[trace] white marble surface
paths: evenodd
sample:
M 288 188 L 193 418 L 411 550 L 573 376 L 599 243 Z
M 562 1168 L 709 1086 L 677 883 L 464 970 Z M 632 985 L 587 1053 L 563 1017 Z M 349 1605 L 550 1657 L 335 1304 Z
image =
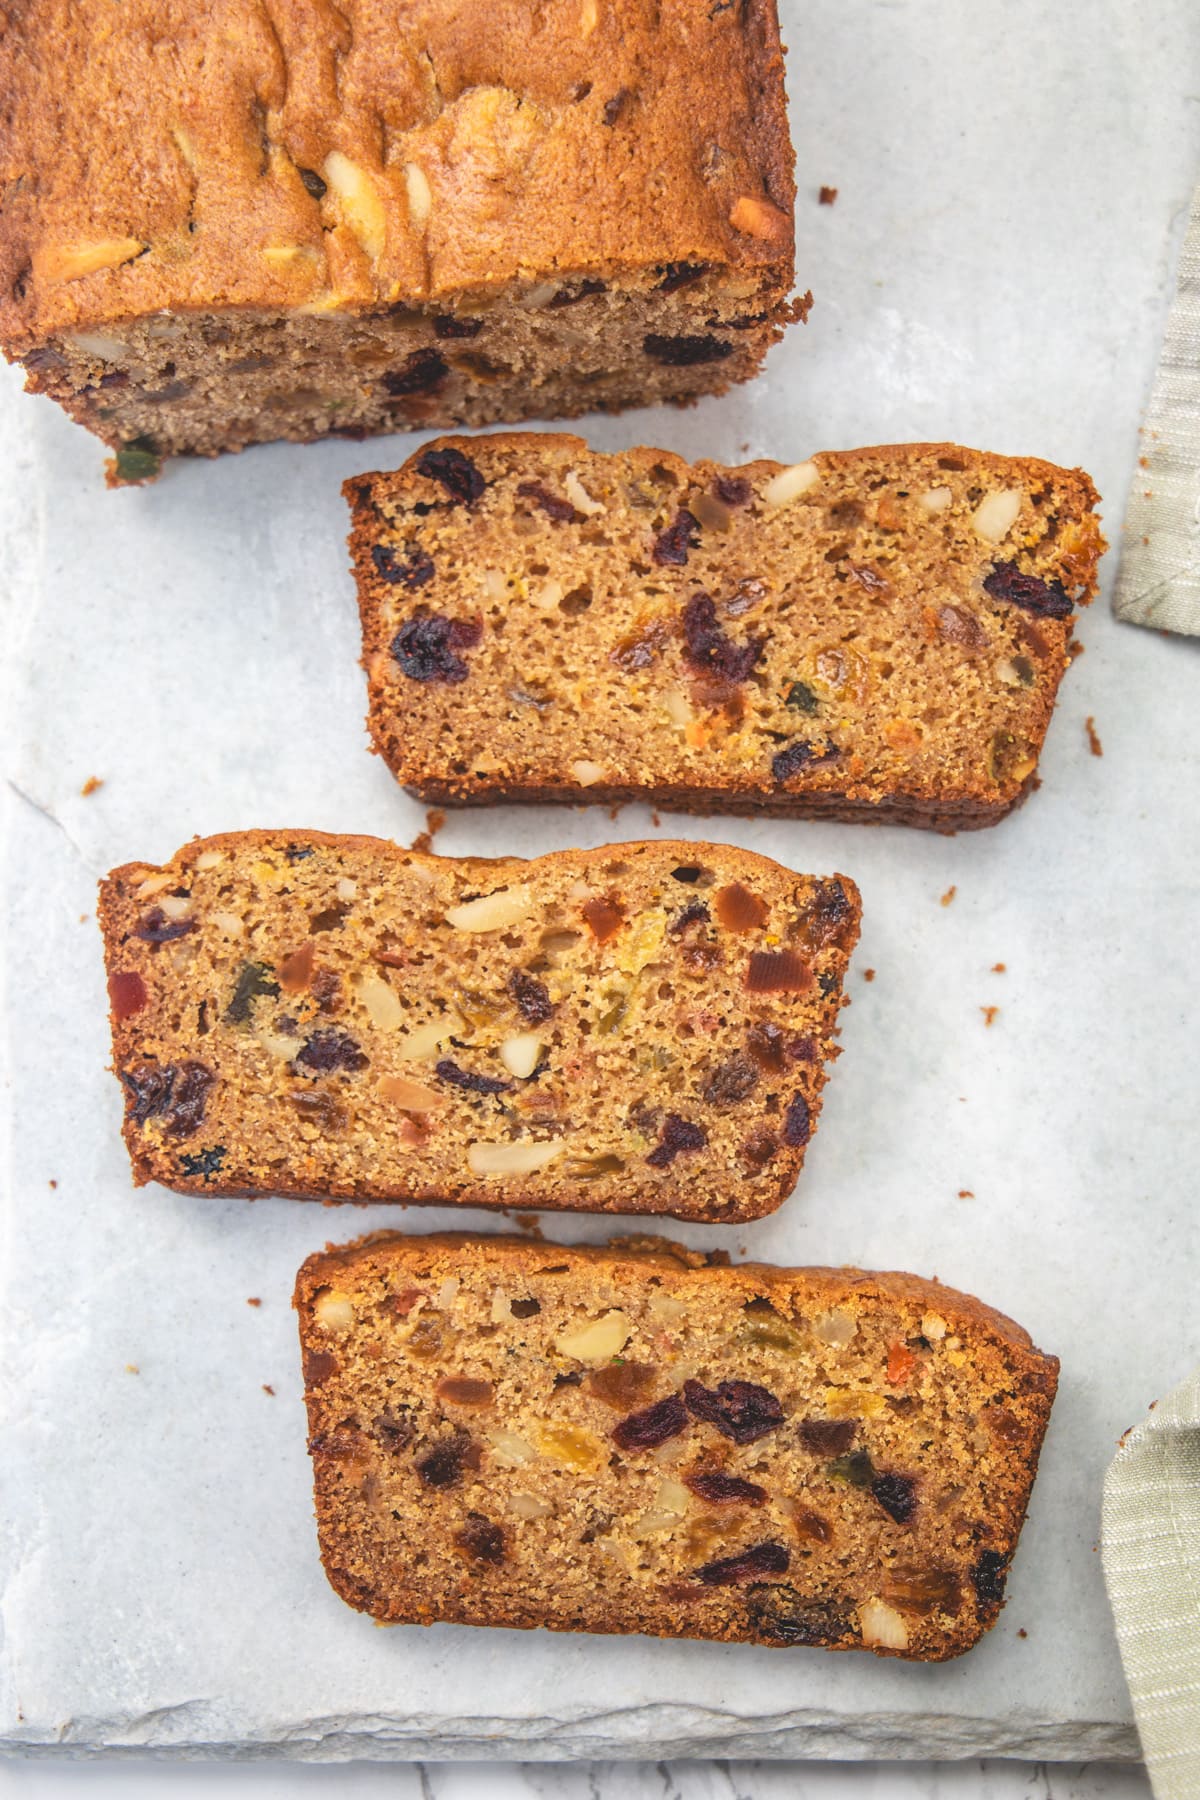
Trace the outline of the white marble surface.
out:
M 932 1272 L 1012 1312 L 1063 1359 L 1063 1384 L 1002 1623 L 966 1660 L 936 1668 L 730 1646 L 374 1628 L 331 1595 L 316 1560 L 289 1286 L 313 1245 L 396 1220 L 396 1213 L 197 1201 L 129 1185 L 108 1058 L 93 881 L 116 860 L 167 855 L 191 833 L 266 823 L 413 835 L 421 818 L 364 750 L 362 692 L 337 480 L 411 444 L 287 446 L 172 470 L 156 489 L 106 494 L 100 450 L 9 376 L 0 382 L 7 875 L 2 1366 L 0 1744 L 53 1756 L 89 1750 L 327 1758 L 902 1757 L 982 1754 L 1133 1757 L 1136 1746 L 1095 1553 L 1100 1477 L 1118 1434 L 1200 1357 L 1193 1175 L 1200 1153 L 1190 1013 L 1199 772 L 1194 724 L 1198 647 L 1115 626 L 1104 601 L 1088 617 L 1043 760 L 1044 789 L 999 830 L 956 840 L 838 826 L 721 823 L 721 835 L 820 872 L 841 866 L 861 881 L 867 908 L 843 1050 L 799 1194 L 776 1217 L 738 1233 L 732 1249 L 783 1261 L 851 1261 Z M 1189 0 L 1069 0 L 964 8 L 956 0 L 784 4 L 801 175 L 800 268 L 820 294 L 810 325 L 773 353 L 768 380 L 697 409 L 587 422 L 601 447 L 646 440 L 725 458 L 937 435 L 1089 466 L 1116 537 L 1165 301 L 1176 225 L 1200 161 L 1200 50 Z M 443 851 L 591 843 L 655 830 L 646 813 L 499 811 L 450 823 Z M 597 1239 L 610 1228 L 578 1217 L 553 1225 L 567 1239 Z M 702 820 L 665 819 L 662 830 L 702 837 Z M 1088 755 L 1086 717 L 1094 715 L 1106 754 Z M 836 208 L 816 207 L 820 182 L 840 187 Z M 8 1781 L 49 1779 L 17 1764 Z

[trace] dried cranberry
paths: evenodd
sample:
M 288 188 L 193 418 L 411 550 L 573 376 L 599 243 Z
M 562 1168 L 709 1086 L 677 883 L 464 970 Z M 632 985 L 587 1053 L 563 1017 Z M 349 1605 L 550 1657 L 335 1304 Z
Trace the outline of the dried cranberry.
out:
M 539 482 L 526 479 L 517 485 L 516 492 L 520 497 L 529 499 L 551 519 L 560 522 L 577 522 L 581 516 L 571 502 L 560 496 L 556 495 Z
M 838 747 L 828 744 L 819 749 L 808 740 L 795 740 L 772 757 L 772 775 L 777 782 L 785 783 L 806 766 L 824 764 L 838 759 L 841 753 Z
M 737 507 L 747 504 L 751 497 L 752 491 L 750 482 L 745 478 L 729 476 L 718 476 L 714 483 L 715 494 L 723 503 L 731 507 Z
M 991 597 L 1013 604 L 1039 617 L 1066 619 L 1073 612 L 1073 602 L 1060 581 L 1056 579 L 1048 582 L 1019 570 L 1015 562 L 999 563 L 984 579 L 983 588 Z
M 481 496 L 487 485 L 477 466 L 459 450 L 451 446 L 440 448 L 429 448 L 422 454 L 416 465 L 417 472 L 443 486 L 455 501 L 471 504 Z
M 690 1379 L 684 1384 L 684 1396 L 688 1407 L 694 1416 L 712 1425 L 735 1443 L 747 1445 L 778 1427 L 784 1420 L 783 1408 L 777 1397 L 762 1385 L 743 1381 L 722 1382 L 714 1389 L 705 1388 L 698 1380 Z
M 332 1073 L 340 1069 L 351 1071 L 361 1070 L 369 1065 L 369 1059 L 350 1035 L 334 1028 L 317 1030 L 305 1043 L 294 1059 L 305 1071 L 320 1074 Z
M 758 1083 L 758 1070 L 745 1056 L 735 1053 L 717 1066 L 708 1077 L 701 1090 L 702 1098 L 706 1104 L 717 1106 L 738 1104 L 748 1097 Z
M 756 665 L 764 647 L 761 640 L 739 645 L 726 635 L 717 622 L 715 603 L 708 594 L 699 591 L 689 599 L 682 614 L 685 643 L 685 660 L 698 672 L 732 683 L 744 681 Z
M 834 1418 L 830 1419 L 811 1417 L 803 1420 L 799 1428 L 799 1437 L 804 1448 L 819 1456 L 830 1458 L 842 1456 L 850 1449 L 856 1434 L 857 1422 L 852 1418 Z
M 150 909 L 139 921 L 133 932 L 134 937 L 156 944 L 173 941 L 196 930 L 197 926 L 195 919 L 171 919 L 157 906 Z
M 768 1497 L 767 1490 L 759 1485 L 741 1478 L 714 1471 L 696 1473 L 685 1478 L 685 1485 L 702 1499 L 712 1504 L 729 1504 L 742 1502 L 756 1507 L 765 1503 Z
M 675 936 L 683 934 L 691 924 L 710 921 L 709 907 L 704 903 L 699 901 L 692 901 L 676 915 L 669 928 L 670 935 Z
M 680 507 L 677 512 L 674 521 L 657 536 L 652 549 L 652 556 L 655 563 L 661 566 L 686 566 L 690 549 L 697 547 L 701 540 L 700 523 L 688 509 Z
M 501 1079 L 463 1070 L 452 1059 L 442 1058 L 435 1064 L 435 1072 L 440 1079 L 452 1085 L 470 1092 L 489 1095 L 510 1091 L 512 1084 Z
M 477 1512 L 468 1512 L 465 1523 L 455 1535 L 455 1543 L 469 1558 L 495 1564 L 503 1563 L 505 1555 L 505 1536 L 503 1528 Z
M 196 1153 L 183 1153 L 180 1158 L 181 1167 L 184 1174 L 190 1177 L 199 1177 L 206 1180 L 219 1172 L 227 1152 L 226 1146 L 217 1145 Z
M 303 1352 L 303 1375 L 306 1386 L 311 1387 L 321 1386 L 332 1375 L 338 1371 L 339 1365 L 333 1354 L 325 1350 L 311 1350 L 306 1348 Z
M 468 664 L 455 651 L 475 647 L 483 636 L 481 622 L 448 618 L 442 615 L 428 614 L 412 619 L 398 631 L 391 644 L 391 653 L 404 675 L 411 679 L 425 683 L 442 682 L 452 686 L 464 682 L 469 674 Z
M 507 989 L 523 1019 L 532 1024 L 545 1023 L 555 1010 L 546 985 L 522 970 L 514 969 L 510 974 L 507 985 Z
M 559 289 L 547 304 L 547 310 L 555 310 L 572 306 L 587 298 L 607 291 L 607 285 L 603 280 L 587 278 L 580 282 L 576 287 Z
M 657 1168 L 667 1168 L 680 1153 L 701 1149 L 707 1145 L 707 1135 L 702 1127 L 684 1119 L 678 1113 L 667 1113 L 663 1124 L 659 1144 L 646 1158 L 647 1165 Z
M 443 340 L 452 340 L 471 339 L 479 335 L 483 328 L 484 322 L 482 318 L 463 318 L 453 315 L 438 315 L 434 320 L 434 332 L 436 337 Z
M 786 1573 L 791 1558 L 786 1547 L 775 1541 L 766 1541 L 734 1555 L 705 1564 L 695 1571 L 696 1578 L 708 1586 L 742 1585 L 768 1575 Z
M 669 336 L 657 334 L 647 334 L 644 339 L 644 353 L 653 360 L 669 366 L 690 366 L 724 360 L 733 353 L 734 344 L 706 335 L 691 335 Z
M 434 1446 L 416 1465 L 419 1476 L 426 1485 L 437 1488 L 445 1488 L 455 1484 L 460 1480 L 474 1448 L 476 1459 L 479 1454 L 468 1434 L 461 1432 L 447 1439 Z
M 297 171 L 306 190 L 314 199 L 319 200 L 323 198 L 327 191 L 327 185 L 323 178 L 316 172 L 308 168 L 298 166 Z
M 614 1428 L 611 1436 L 620 1448 L 627 1451 L 655 1449 L 684 1430 L 687 1424 L 687 1409 L 681 1396 L 675 1394 L 630 1415 Z
M 401 369 L 387 372 L 382 376 L 382 385 L 389 395 L 398 397 L 431 392 L 444 380 L 448 373 L 448 366 L 440 354 L 431 348 L 422 348 L 411 353 Z
M 116 971 L 108 977 L 107 986 L 113 1017 L 119 1023 L 133 1016 L 145 1007 L 148 1001 L 148 994 L 142 976 L 136 971 Z
M 405 545 L 403 560 L 398 560 L 396 548 L 392 545 L 374 544 L 371 551 L 372 560 L 377 573 L 385 581 L 412 589 L 425 585 L 435 578 L 435 566 L 429 553 L 420 545 Z
M 811 1117 L 809 1105 L 803 1093 L 797 1093 L 790 1102 L 785 1115 L 781 1133 L 784 1144 L 790 1147 L 802 1147 L 808 1144 L 811 1134 Z
M 129 1071 L 121 1071 L 121 1079 L 132 1096 L 131 1116 L 138 1125 L 153 1117 L 164 1120 L 164 1136 L 183 1138 L 195 1132 L 203 1121 L 208 1095 L 216 1080 L 214 1072 L 200 1062 L 190 1060 L 175 1064 L 145 1064 Z
M 981 1555 L 971 1571 L 972 1582 L 981 1607 L 1001 1602 L 1004 1598 L 1009 1558 L 1002 1553 L 992 1550 L 985 1550 Z
M 708 265 L 703 263 L 670 262 L 662 266 L 662 277 L 656 285 L 656 291 L 666 294 L 673 293 L 686 286 L 694 284 L 708 272 Z
M 278 997 L 281 989 L 268 965 L 255 962 L 246 962 L 239 973 L 232 996 L 224 1016 L 227 1023 L 244 1024 L 251 1018 L 253 1002 L 257 997 Z

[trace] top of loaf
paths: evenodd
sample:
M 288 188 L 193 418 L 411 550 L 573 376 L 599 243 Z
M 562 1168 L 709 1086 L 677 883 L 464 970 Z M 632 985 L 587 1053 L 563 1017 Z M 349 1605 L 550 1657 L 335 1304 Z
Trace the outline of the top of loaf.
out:
M 172 309 L 358 312 L 467 294 L 477 301 L 505 286 L 622 278 L 650 288 L 673 277 L 668 265 L 704 265 L 745 282 L 746 296 L 779 297 L 791 284 L 793 184 L 775 0 L 339 0 L 212 0 L 203 7 L 172 0 L 30 0 L 0 16 L 0 341 L 15 354 L 55 332 Z

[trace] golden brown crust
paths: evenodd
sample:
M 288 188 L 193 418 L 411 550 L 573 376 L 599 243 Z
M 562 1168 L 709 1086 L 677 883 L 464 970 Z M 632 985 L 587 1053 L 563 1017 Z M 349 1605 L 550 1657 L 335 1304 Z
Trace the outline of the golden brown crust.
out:
M 730 469 L 648 448 L 602 456 L 568 433 L 498 433 L 485 439 L 447 438 L 426 446 L 393 475 L 371 473 L 346 481 L 374 745 L 407 788 L 430 803 L 649 801 L 686 810 L 907 823 L 945 831 L 985 827 L 1015 809 L 1035 786 L 1037 760 L 1070 653 L 1073 607 L 1091 601 L 1102 549 L 1090 478 L 1032 458 L 1005 458 L 949 444 L 890 445 L 814 456 L 791 471 L 765 460 Z M 420 654 L 429 622 L 451 622 L 471 640 L 448 675 Z M 721 636 L 703 641 L 700 657 L 755 659 L 718 680 L 694 651 L 689 612 L 707 603 Z M 468 505 L 432 474 L 441 458 L 465 459 L 476 473 Z M 793 477 L 802 486 L 782 505 L 772 498 Z
M 996 1621 L 1055 1391 L 1058 1368 L 1012 1321 L 968 1295 L 909 1274 L 728 1264 L 648 1238 L 580 1248 L 451 1232 L 418 1239 L 385 1232 L 307 1259 L 296 1281 L 322 1558 L 333 1586 L 350 1604 L 383 1620 L 649 1633 L 850 1649 L 935 1661 L 962 1653 Z M 721 1381 L 754 1383 L 739 1393 L 759 1419 L 744 1436 L 708 1425 Z M 658 1429 L 632 1436 L 623 1420 L 656 1412 Z M 751 1552 L 751 1564 L 731 1574 L 729 1559 Z
M 127 1089 L 124 1132 L 135 1176 L 199 1194 L 446 1203 L 671 1214 L 733 1223 L 774 1210 L 792 1188 L 816 1119 L 860 909 L 849 879 L 813 880 L 740 849 L 665 842 L 556 853 L 536 860 L 432 857 L 362 836 L 254 831 L 193 841 L 165 868 L 127 864 L 102 883 L 99 911 L 109 976 L 115 1069 Z M 456 924 L 456 907 L 479 892 L 521 896 L 512 917 L 492 930 Z M 746 988 L 753 968 L 785 986 Z M 508 1167 L 506 1157 L 530 1148 L 532 1165 Z

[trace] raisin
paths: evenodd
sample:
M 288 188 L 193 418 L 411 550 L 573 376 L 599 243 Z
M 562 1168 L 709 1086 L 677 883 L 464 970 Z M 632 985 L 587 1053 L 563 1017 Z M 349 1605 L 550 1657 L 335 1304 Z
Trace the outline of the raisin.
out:
M 573 306 L 585 299 L 607 291 L 607 285 L 603 280 L 586 278 L 573 288 L 564 288 L 557 291 L 547 304 L 547 310 L 556 310 Z
M 495 1564 L 503 1563 L 505 1555 L 505 1535 L 501 1526 L 487 1519 L 485 1515 L 473 1511 L 468 1513 L 465 1523 L 455 1535 L 455 1543 L 469 1558 Z
M 525 480 L 517 484 L 516 495 L 530 500 L 552 520 L 560 522 L 578 522 L 581 516 L 571 502 L 553 493 L 541 483 L 533 480 Z
M 784 1420 L 783 1408 L 777 1397 L 762 1385 L 743 1381 L 722 1382 L 714 1389 L 705 1388 L 698 1380 L 690 1379 L 684 1384 L 684 1395 L 688 1408 L 694 1416 L 710 1424 L 738 1445 L 755 1441 L 778 1427 Z
M 153 907 L 139 921 L 133 932 L 134 937 L 156 944 L 173 941 L 196 930 L 197 926 L 195 919 L 172 920 L 158 907 Z
M 738 933 L 761 927 L 768 921 L 769 909 L 765 901 L 738 881 L 719 888 L 713 898 L 718 921 L 723 928 Z
M 508 978 L 507 989 L 523 1019 L 531 1024 L 545 1023 L 555 1010 L 546 985 L 522 970 L 514 969 Z
M 795 923 L 792 934 L 810 950 L 818 951 L 833 943 L 844 947 L 848 926 L 853 924 L 854 910 L 843 886 L 836 879 L 819 883 L 813 896 Z
M 880 1473 L 871 1484 L 871 1493 L 883 1510 L 896 1522 L 902 1524 L 909 1522 L 916 1509 L 915 1483 L 909 1478 L 893 1473 Z
M 652 1365 L 629 1361 L 610 1364 L 593 1371 L 586 1378 L 587 1390 L 604 1404 L 615 1409 L 626 1409 L 644 1397 L 654 1383 L 656 1372 Z
M 398 560 L 396 548 L 392 545 L 374 544 L 371 550 L 372 560 L 377 573 L 385 581 L 412 589 L 425 585 L 435 578 L 435 566 L 429 553 L 420 545 L 404 545 L 403 560 Z
M 955 644 L 967 651 L 985 649 L 989 642 L 988 634 L 975 615 L 966 609 L 947 604 L 938 609 L 936 615 L 939 634 L 944 641 Z
M 971 1571 L 971 1577 L 981 1611 L 985 1607 L 1003 1601 L 1007 1577 L 1009 1559 L 1003 1553 L 987 1549 L 981 1555 Z
M 673 293 L 686 286 L 694 284 L 708 272 L 708 265 L 703 263 L 670 262 L 662 266 L 660 279 L 656 285 L 656 291 L 666 294 Z
M 451 686 L 465 682 L 469 673 L 468 664 L 455 651 L 476 647 L 483 635 L 482 622 L 462 619 L 452 619 L 436 614 L 424 614 L 409 621 L 397 633 L 390 646 L 391 654 L 406 677 L 424 683 L 442 682 Z
M 203 1121 L 208 1094 L 216 1080 L 215 1074 L 201 1062 L 189 1060 L 178 1064 L 145 1064 L 120 1075 L 132 1098 L 131 1117 L 140 1125 L 152 1118 L 162 1118 L 164 1136 L 185 1137 L 195 1132 Z
M 687 1424 L 687 1409 L 681 1396 L 674 1394 L 630 1415 L 615 1427 L 611 1435 L 620 1449 L 631 1451 L 654 1449 L 683 1431 Z
M 984 591 L 996 599 L 1013 604 L 1039 617 L 1067 619 L 1073 611 L 1073 602 L 1060 581 L 1046 582 L 1035 576 L 1021 572 L 1013 561 L 997 565 L 983 580 Z
M 439 1442 L 417 1464 L 417 1473 L 426 1485 L 436 1488 L 445 1488 L 456 1484 L 461 1479 L 465 1467 L 472 1459 L 471 1452 L 478 1460 L 478 1450 L 466 1432 L 458 1432 L 452 1437 Z
M 850 1449 L 857 1431 L 857 1421 L 852 1418 L 836 1418 L 830 1419 L 811 1417 L 803 1420 L 799 1428 L 800 1441 L 805 1448 L 817 1455 L 830 1458 L 843 1456 Z
M 137 971 L 117 971 L 108 977 L 107 987 L 114 1020 L 120 1023 L 133 1016 L 144 1008 L 148 1001 L 148 994 L 142 977 Z
M 345 1129 L 351 1120 L 348 1110 L 326 1091 L 302 1091 L 291 1096 L 291 1104 L 302 1120 L 313 1124 L 322 1132 L 333 1135 Z
M 512 1084 L 502 1079 L 464 1070 L 451 1059 L 443 1058 L 435 1064 L 435 1071 L 438 1077 L 451 1085 L 467 1091 L 487 1095 L 492 1095 L 511 1090 Z
M 458 502 L 473 504 L 484 492 L 487 484 L 476 465 L 458 449 L 450 446 L 441 449 L 430 448 L 423 453 L 417 464 L 417 473 L 436 481 Z
M 685 865 L 676 868 L 671 871 L 672 878 L 682 883 L 690 885 L 696 883 L 704 872 L 700 867 L 693 865 Z
M 783 1143 L 790 1147 L 802 1147 L 808 1144 L 811 1134 L 811 1117 L 809 1105 L 803 1093 L 797 1093 L 790 1102 L 785 1115 L 781 1133 Z
M 682 507 L 677 510 L 675 520 L 658 535 L 652 549 L 652 556 L 655 563 L 661 566 L 683 566 L 687 564 L 689 551 L 699 545 L 701 539 L 699 522 L 691 512 Z
M 659 1144 L 646 1158 L 647 1165 L 657 1168 L 667 1168 L 679 1154 L 701 1149 L 707 1145 L 707 1134 L 701 1126 L 683 1119 L 678 1113 L 667 1113 L 663 1123 Z
M 401 369 L 387 372 L 382 376 L 382 385 L 389 395 L 396 397 L 427 393 L 438 387 L 448 374 L 448 367 L 442 356 L 432 348 L 422 348 L 411 353 Z
M 824 1544 L 832 1543 L 834 1534 L 832 1526 L 822 1515 L 800 1503 L 795 1503 L 793 1507 L 793 1523 L 800 1538 Z
M 311 858 L 315 854 L 314 849 L 310 846 L 292 844 L 284 847 L 284 854 L 289 864 L 294 864 Z
M 597 942 L 603 944 L 610 940 L 625 922 L 625 915 L 620 905 L 611 899 L 598 897 L 586 901 L 581 908 L 585 920 Z
M 320 1011 L 325 1014 L 333 1014 L 339 1010 L 342 1000 L 342 980 L 337 971 L 327 967 L 316 969 L 310 980 L 309 990 Z
M 436 1385 L 435 1392 L 437 1399 L 444 1403 L 471 1408 L 487 1408 L 493 1404 L 494 1392 L 492 1383 L 488 1380 L 467 1377 L 447 1376 L 441 1378 Z
M 415 1433 L 415 1426 L 407 1407 L 387 1408 L 377 1415 L 373 1423 L 374 1432 L 383 1448 L 391 1454 L 397 1454 L 408 1446 Z
M 714 1106 L 735 1105 L 746 1099 L 758 1083 L 758 1070 L 745 1056 L 735 1053 L 717 1066 L 708 1077 L 701 1090 L 701 1097 L 706 1104 Z
M 646 334 L 643 346 L 646 355 L 657 362 L 670 366 L 684 367 L 724 360 L 733 353 L 734 345 L 709 335 L 691 335 L 669 336 L 658 334 Z
M 871 1486 L 875 1478 L 875 1469 L 868 1451 L 860 1448 L 838 1458 L 828 1465 L 827 1473 L 831 1479 L 844 1482 L 851 1486 L 864 1489 Z
M 702 1499 L 713 1504 L 745 1503 L 754 1506 L 762 1506 L 768 1498 L 767 1490 L 759 1485 L 744 1479 L 717 1471 L 708 1472 L 702 1471 L 685 1477 L 685 1485 Z
M 692 901 L 676 915 L 669 927 L 669 935 L 676 936 L 683 934 L 691 924 L 710 921 L 709 907 L 704 903 L 699 901 Z
M 297 171 L 304 186 L 310 196 L 317 200 L 323 199 L 327 191 L 327 185 L 323 178 L 314 170 L 304 167 L 298 166 Z
M 785 703 L 787 707 L 809 715 L 815 714 L 819 707 L 819 699 L 815 692 L 805 682 L 795 681 L 790 684 Z
M 683 627 L 685 643 L 685 659 L 696 671 L 732 683 L 745 681 L 758 661 L 764 646 L 761 640 L 739 645 L 726 635 L 717 622 L 715 605 L 708 593 L 698 592 L 689 599 L 683 611 Z
M 325 1028 L 317 1031 L 307 1040 L 296 1056 L 295 1062 L 307 1072 L 326 1074 L 342 1069 L 349 1071 L 361 1070 L 369 1065 L 369 1059 L 356 1041 L 348 1034 L 333 1028 Z
M 206 1180 L 219 1172 L 227 1152 L 226 1146 L 217 1145 L 196 1153 L 183 1153 L 180 1158 L 181 1167 L 184 1174 L 190 1177 L 200 1177 Z
M 454 315 L 437 315 L 434 320 L 434 333 L 437 338 L 443 340 L 454 340 L 471 339 L 476 337 L 483 331 L 484 322 L 483 318 L 461 318 Z
M 511 1302 L 510 1309 L 513 1316 L 519 1319 L 525 1319 L 537 1315 L 541 1310 L 541 1303 L 533 1297 L 516 1299 Z
M 763 1169 L 772 1159 L 780 1147 L 777 1139 L 769 1131 L 760 1130 L 753 1133 L 741 1145 L 741 1154 L 743 1161 L 753 1169 Z
M 797 1646 L 827 1646 L 837 1644 L 851 1635 L 853 1628 L 850 1618 L 829 1601 L 809 1601 L 791 1588 L 774 1587 L 766 1590 L 762 1596 L 752 1595 L 750 1602 L 751 1619 L 756 1629 L 762 1636 L 782 1645 Z
M 714 483 L 715 494 L 723 503 L 731 507 L 737 507 L 747 504 L 751 497 L 752 491 L 750 482 L 744 478 L 728 476 L 718 476 Z
M 262 963 L 246 962 L 239 973 L 232 996 L 224 1016 L 227 1023 L 241 1024 L 248 1022 L 251 1016 L 254 1000 L 259 997 L 279 997 L 281 989 L 269 966 Z
M 303 1375 L 306 1386 L 311 1387 L 319 1386 L 338 1370 L 339 1365 L 334 1355 L 330 1351 L 305 1349 L 303 1353 Z
M 786 1573 L 791 1558 L 785 1546 L 775 1541 L 766 1541 L 738 1553 L 706 1564 L 695 1571 L 696 1578 L 708 1586 L 740 1585 L 754 1581 L 763 1576 Z
M 930 1568 L 895 1565 L 888 1569 L 882 1591 L 882 1598 L 908 1611 L 926 1615 L 935 1611 L 951 1614 L 957 1613 L 962 1598 L 960 1574 L 954 1570 L 935 1567 Z
M 750 993 L 805 993 L 812 989 L 814 977 L 811 968 L 797 952 L 791 950 L 750 952 L 745 987 Z
M 794 741 L 773 756 L 771 765 L 773 777 L 777 782 L 784 783 L 797 774 L 801 769 L 811 765 L 820 765 L 836 760 L 842 752 L 835 746 L 828 744 L 820 750 L 809 741 L 800 739 Z

